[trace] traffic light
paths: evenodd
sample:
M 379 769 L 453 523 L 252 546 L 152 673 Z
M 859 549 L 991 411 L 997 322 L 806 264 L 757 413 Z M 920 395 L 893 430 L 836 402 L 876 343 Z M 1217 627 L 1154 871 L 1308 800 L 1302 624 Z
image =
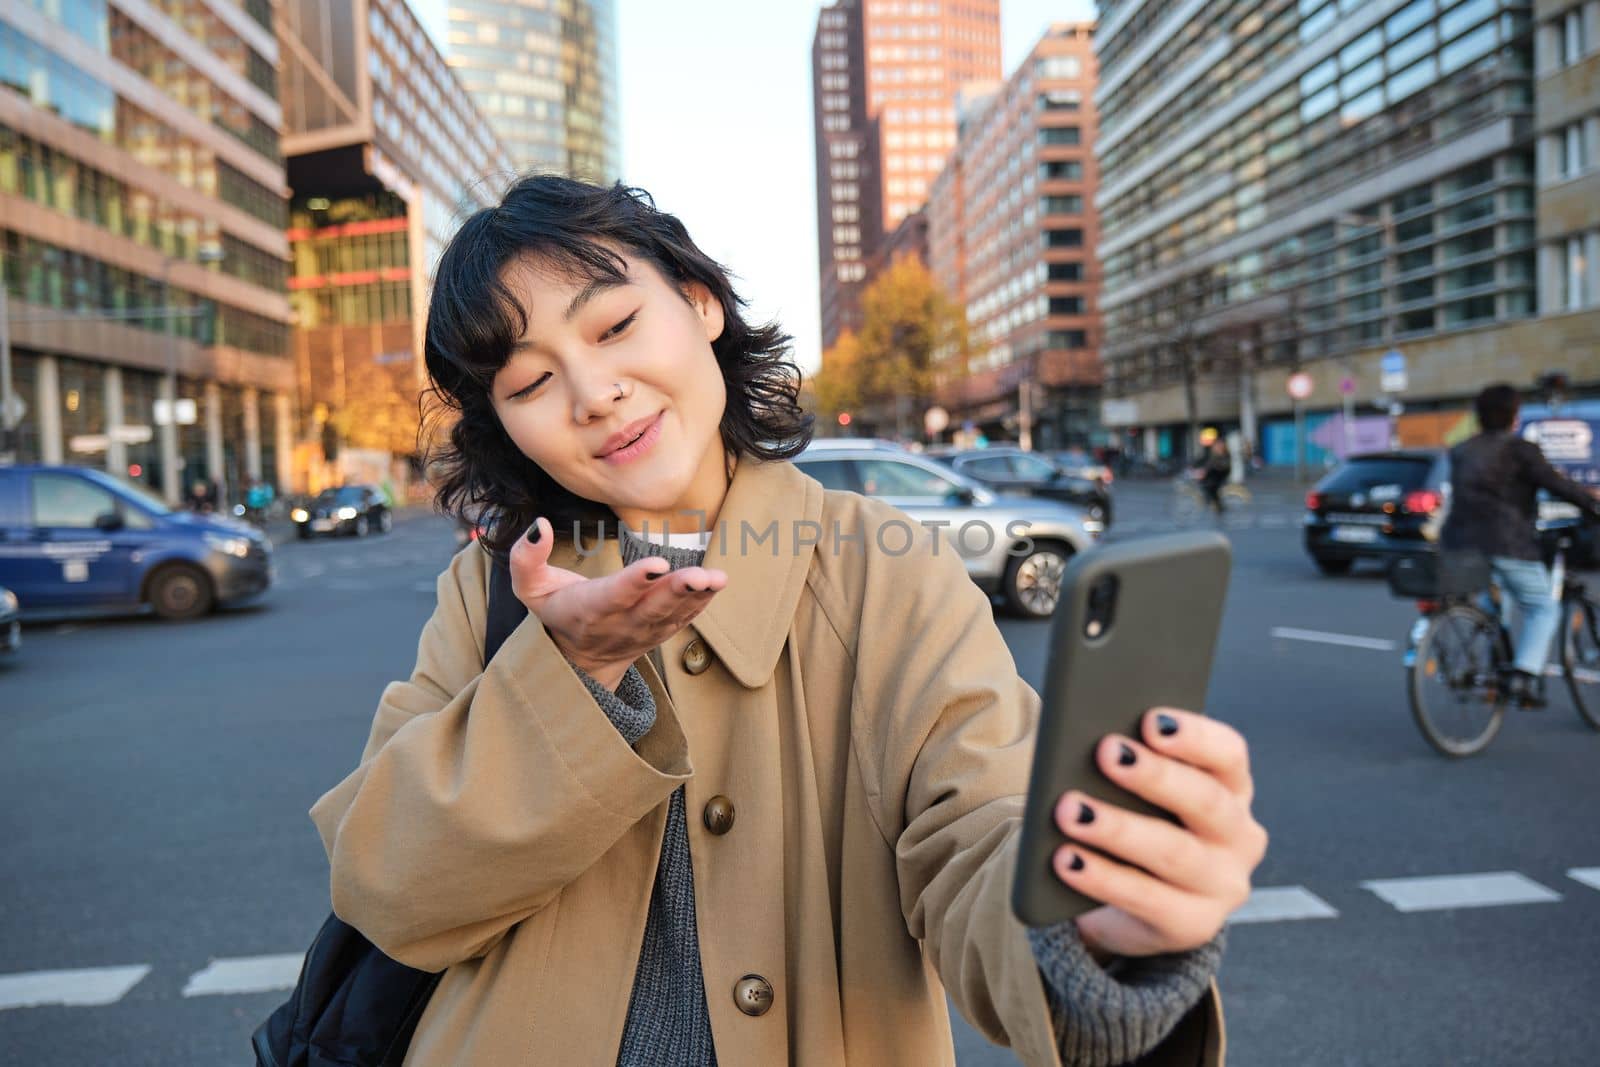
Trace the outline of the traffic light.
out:
M 849 412 L 841 412 L 838 416 L 837 420 L 839 425 L 842 427 L 847 427 L 851 424 L 852 418 Z

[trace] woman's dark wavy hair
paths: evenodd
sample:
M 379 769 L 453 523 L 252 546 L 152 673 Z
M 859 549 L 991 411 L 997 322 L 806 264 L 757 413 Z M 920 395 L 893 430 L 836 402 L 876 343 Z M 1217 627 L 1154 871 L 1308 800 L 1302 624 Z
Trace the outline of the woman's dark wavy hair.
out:
M 523 454 L 505 432 L 491 404 L 491 384 L 527 328 L 527 312 L 503 279 L 507 266 L 527 258 L 579 281 L 626 280 L 621 252 L 651 263 L 688 298 L 687 285 L 702 283 L 722 305 L 725 327 L 712 346 L 726 386 L 727 402 L 720 429 L 723 445 L 731 455 L 788 460 L 810 441 L 813 419 L 799 406 L 800 373 L 790 354 L 790 337 L 775 324 L 751 326 L 741 314 L 744 306 L 723 268 L 699 249 L 676 217 L 658 210 L 648 192 L 617 183 L 608 188 L 553 175 L 530 175 L 513 184 L 499 205 L 473 213 L 449 242 L 438 263 L 427 318 L 424 355 L 431 385 L 424 393 L 426 408 L 420 439 L 440 512 L 484 528 L 485 547 L 502 557 L 540 514 L 550 521 L 558 537 L 594 536 L 613 515 L 608 507 L 569 492 Z

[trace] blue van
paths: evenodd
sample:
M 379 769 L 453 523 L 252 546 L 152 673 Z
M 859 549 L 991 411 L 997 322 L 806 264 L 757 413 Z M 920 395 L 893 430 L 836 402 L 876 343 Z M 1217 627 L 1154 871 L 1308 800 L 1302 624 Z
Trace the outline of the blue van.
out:
M 204 615 L 214 607 L 245 602 L 267 592 L 274 578 L 270 543 L 258 529 L 230 517 L 174 511 L 152 494 L 95 469 L 65 466 L 25 465 L 0 468 L 0 584 L 16 594 L 23 619 L 149 610 L 166 619 L 187 619 Z

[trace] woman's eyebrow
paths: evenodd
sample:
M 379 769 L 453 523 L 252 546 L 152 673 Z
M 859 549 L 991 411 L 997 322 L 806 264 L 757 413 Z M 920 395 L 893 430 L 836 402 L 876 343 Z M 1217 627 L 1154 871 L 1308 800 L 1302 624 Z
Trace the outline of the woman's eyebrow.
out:
M 630 284 L 630 278 L 606 278 L 593 279 L 575 295 L 563 315 L 563 321 L 570 322 L 584 306 L 600 295 Z M 540 346 L 538 341 L 531 338 L 522 338 L 512 344 L 512 352 Z

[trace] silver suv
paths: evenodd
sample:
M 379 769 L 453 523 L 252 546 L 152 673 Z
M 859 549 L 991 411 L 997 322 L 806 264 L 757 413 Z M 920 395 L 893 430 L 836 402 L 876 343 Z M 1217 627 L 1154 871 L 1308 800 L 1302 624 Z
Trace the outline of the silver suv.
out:
M 963 559 L 969 574 L 984 591 L 1002 595 L 1010 609 L 1030 618 L 1050 617 L 1059 601 L 1061 575 L 1071 555 L 1092 548 L 1102 531 L 1101 524 L 1088 518 L 1082 509 L 1049 500 L 1001 495 L 935 462 L 883 441 L 833 439 L 816 441 L 793 461 L 799 468 L 827 488 L 862 493 L 893 505 L 921 524 L 941 523 L 946 539 Z

